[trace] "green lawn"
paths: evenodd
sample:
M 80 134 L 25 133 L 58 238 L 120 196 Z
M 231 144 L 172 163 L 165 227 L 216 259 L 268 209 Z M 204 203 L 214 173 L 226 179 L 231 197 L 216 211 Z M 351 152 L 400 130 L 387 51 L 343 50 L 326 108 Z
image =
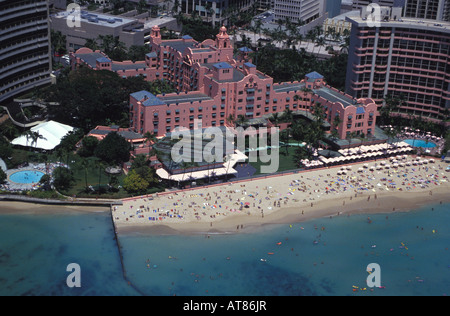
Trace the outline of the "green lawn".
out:
M 108 191 L 108 186 L 111 176 L 104 171 L 107 166 L 103 165 L 100 169 L 98 160 L 94 158 L 83 158 L 76 155 L 72 155 L 68 163 L 74 175 L 75 181 L 74 185 L 70 189 L 65 192 L 60 192 L 66 195 L 71 196 L 97 198 L 95 197 L 104 198 L 120 199 L 137 194 L 130 194 L 121 188 L 117 191 Z M 87 186 L 92 186 L 95 190 L 99 187 L 103 189 L 101 195 L 97 192 L 91 192 L 87 193 L 85 190 L 87 180 Z M 165 189 L 161 187 L 154 187 L 147 190 L 146 194 L 150 194 L 163 191 Z M 126 176 L 122 172 L 119 176 L 117 174 L 119 185 L 123 187 L 123 181 Z M 84 160 L 88 161 L 90 163 L 86 169 L 83 165 Z
M 280 148 L 279 155 L 279 163 L 278 172 L 288 171 L 289 170 L 297 169 L 299 168 L 297 164 L 295 163 L 294 158 L 295 150 L 299 147 L 295 146 L 292 146 L 288 147 L 288 155 L 286 155 L 286 151 L 285 147 Z M 261 162 L 258 157 L 258 162 L 251 162 L 250 165 L 254 167 L 256 170 L 255 175 L 257 175 L 261 174 L 260 170 L 262 165 L 269 165 L 270 163 L 271 162 L 264 163 L 266 162 Z M 268 151 L 268 155 L 270 155 L 271 151 L 269 149 Z
M 104 171 L 106 165 L 99 169 L 98 159 L 94 158 L 84 158 L 72 153 L 65 154 L 59 158 L 56 153 L 48 154 L 44 154 L 28 150 L 18 149 L 13 149 L 12 155 L 12 159 L 7 161 L 10 167 L 15 167 L 19 164 L 26 162 L 33 163 L 42 163 L 46 162 L 50 163 L 61 162 L 68 164 L 73 173 L 75 180 L 71 188 L 65 191 L 61 191 L 61 193 L 68 196 L 72 196 L 94 198 L 104 198 L 119 199 L 131 196 L 137 194 L 130 194 L 122 188 L 117 191 L 108 191 L 108 184 L 110 180 L 110 176 Z M 99 186 L 104 189 L 102 194 L 95 192 L 85 193 L 86 181 L 88 186 L 91 185 L 95 190 Z M 150 194 L 163 191 L 164 187 L 155 187 L 147 190 L 146 194 Z M 123 181 L 125 176 L 122 172 L 118 177 L 119 186 L 123 186 Z M 86 169 L 83 165 L 83 161 L 88 161 L 89 165 Z

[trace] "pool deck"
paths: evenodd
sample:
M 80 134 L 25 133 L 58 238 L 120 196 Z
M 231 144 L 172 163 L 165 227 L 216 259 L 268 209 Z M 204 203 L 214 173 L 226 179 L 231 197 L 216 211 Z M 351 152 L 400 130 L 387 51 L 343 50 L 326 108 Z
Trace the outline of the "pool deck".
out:
M 428 141 L 428 143 L 432 143 L 436 145 L 437 146 L 431 147 L 413 147 L 417 150 L 422 154 L 431 155 L 441 155 L 444 147 L 445 145 L 445 139 L 439 138 L 441 139 L 431 139 L 425 136 L 417 136 L 415 139 L 416 142 L 425 141 L 423 142 Z M 399 141 L 403 141 L 409 139 L 413 139 L 411 136 L 399 135 L 397 137 Z
M 23 183 L 17 183 L 10 180 L 10 176 L 15 173 L 19 171 L 39 171 L 45 174 L 49 173 L 51 174 L 54 168 L 61 165 L 57 163 L 48 164 L 42 163 L 32 163 L 27 166 L 16 169 L 10 169 L 5 172 L 7 175 L 7 179 L 6 184 L 0 185 L 0 189 L 12 192 L 16 192 L 32 190 L 37 189 L 39 184 L 37 183 L 31 183 L 27 184 Z

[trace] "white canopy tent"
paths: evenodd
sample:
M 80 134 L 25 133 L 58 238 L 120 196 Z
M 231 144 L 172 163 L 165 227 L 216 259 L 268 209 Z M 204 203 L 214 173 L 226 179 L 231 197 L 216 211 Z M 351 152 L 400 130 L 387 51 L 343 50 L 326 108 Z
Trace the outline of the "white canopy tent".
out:
M 22 135 L 12 141 L 11 144 L 15 145 L 19 145 L 27 147 L 33 147 L 42 149 L 47 150 L 51 150 L 60 144 L 62 138 L 70 132 L 74 130 L 74 128 L 70 126 L 66 125 L 53 121 L 49 121 L 37 125 L 31 128 L 29 131 L 36 132 L 40 135 L 34 143 L 33 140 L 30 136 Z

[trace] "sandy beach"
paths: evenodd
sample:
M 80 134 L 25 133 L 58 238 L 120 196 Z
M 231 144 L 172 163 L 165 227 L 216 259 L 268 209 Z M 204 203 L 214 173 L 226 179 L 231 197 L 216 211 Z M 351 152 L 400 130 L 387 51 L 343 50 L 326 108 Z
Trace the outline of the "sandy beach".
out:
M 118 232 L 138 232 L 154 234 L 195 233 L 228 233 L 249 232 L 266 224 L 279 223 L 292 223 L 325 216 L 340 216 L 356 213 L 372 213 L 405 211 L 432 203 L 450 202 L 448 175 L 445 170 L 447 165 L 435 159 L 421 158 L 418 164 L 415 156 L 407 156 L 395 162 L 388 159 L 306 171 L 288 175 L 274 176 L 243 182 L 231 182 L 219 185 L 162 194 L 155 198 L 143 197 L 123 200 L 123 205 L 113 207 L 113 216 Z

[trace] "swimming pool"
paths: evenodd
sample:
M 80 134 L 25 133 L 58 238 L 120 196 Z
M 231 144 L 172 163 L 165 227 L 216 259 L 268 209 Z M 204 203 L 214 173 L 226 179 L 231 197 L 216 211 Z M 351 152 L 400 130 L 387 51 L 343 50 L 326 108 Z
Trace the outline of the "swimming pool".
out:
M 414 147 L 431 148 L 433 148 L 437 146 L 435 143 L 430 141 L 426 142 L 425 140 L 419 139 L 406 139 L 403 141 Z
M 14 173 L 10 175 L 9 180 L 16 183 L 25 184 L 30 184 L 39 182 L 41 178 L 44 174 L 43 172 L 31 170 L 23 170 Z

